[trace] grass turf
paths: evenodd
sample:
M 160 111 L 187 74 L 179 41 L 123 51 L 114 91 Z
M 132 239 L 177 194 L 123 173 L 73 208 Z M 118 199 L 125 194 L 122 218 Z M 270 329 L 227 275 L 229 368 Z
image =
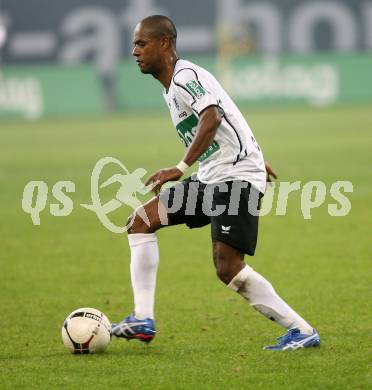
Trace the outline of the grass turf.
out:
M 272 213 L 261 220 L 259 242 L 256 256 L 246 260 L 257 270 L 266 276 L 285 299 L 320 331 L 322 348 L 291 353 L 264 352 L 261 347 L 283 333 L 281 329 L 255 312 L 237 295 L 227 290 L 217 279 L 212 265 L 209 227 L 190 231 L 182 226 L 159 230 L 161 261 L 159 272 L 157 296 L 157 337 L 150 346 L 114 339 L 104 355 L 78 356 L 70 355 L 61 343 L 60 328 L 66 315 L 77 307 L 90 306 L 103 310 L 113 322 L 132 310 L 129 268 L 129 253 L 126 237 L 105 231 L 95 215 L 78 205 L 90 202 L 90 173 L 97 160 L 105 156 L 116 156 L 131 170 L 141 166 L 151 172 L 179 161 L 183 149 L 166 115 L 140 117 L 132 115 L 99 119 L 47 120 L 30 123 L 2 122 L 0 129 L 0 198 L 1 212 L 0 235 L 1 326 L 0 335 L 0 388 L 56 389 L 101 388 L 203 389 L 282 388 L 321 389 L 372 388 L 371 362 L 372 264 L 371 233 L 372 206 L 371 107 L 340 107 L 315 111 L 301 110 L 255 111 L 246 115 L 267 157 L 278 172 L 282 181 L 323 180 L 328 186 L 336 180 L 351 180 L 355 191 L 348 195 L 352 203 L 351 214 L 342 218 L 330 217 L 326 206 L 333 200 L 328 196 L 324 205 L 313 212 L 312 220 L 304 220 L 301 213 L 298 193 L 290 195 L 287 216 L 276 216 Z M 29 180 L 44 180 L 50 188 L 47 207 L 41 214 L 41 226 L 33 226 L 30 217 L 20 209 L 23 187 Z M 77 190 L 70 195 L 74 202 L 74 210 L 69 217 L 52 217 L 49 212 L 49 203 L 58 203 L 51 197 L 51 188 L 58 180 L 73 180 Z M 115 213 L 115 221 L 123 223 L 130 210 L 124 209 Z

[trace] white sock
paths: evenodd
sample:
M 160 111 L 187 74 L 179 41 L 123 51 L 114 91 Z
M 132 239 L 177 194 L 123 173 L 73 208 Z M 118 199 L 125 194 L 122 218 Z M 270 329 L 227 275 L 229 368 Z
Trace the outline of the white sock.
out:
M 301 333 L 312 334 L 313 328 L 286 303 L 278 295 L 270 283 L 262 276 L 255 271 L 250 267 L 247 264 L 232 280 L 229 284 L 228 287 L 237 292 L 247 300 L 248 300 L 251 306 L 268 318 L 276 322 L 287 329 L 298 328 L 300 329 Z
M 159 260 L 159 253 L 156 233 L 145 234 L 139 233 L 137 234 L 129 234 L 128 239 L 131 251 L 131 262 L 130 266 L 131 274 L 131 279 L 134 296 L 134 303 L 135 307 L 134 311 L 136 319 L 154 318 L 154 307 L 156 280 L 157 271 Z

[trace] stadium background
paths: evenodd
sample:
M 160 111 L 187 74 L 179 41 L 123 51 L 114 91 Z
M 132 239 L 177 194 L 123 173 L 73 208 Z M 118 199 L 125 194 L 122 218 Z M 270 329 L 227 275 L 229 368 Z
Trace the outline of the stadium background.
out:
M 172 17 L 178 26 L 179 36 L 178 48 L 181 55 L 196 60 L 217 74 L 235 99 L 241 104 L 260 105 L 283 103 L 323 106 L 343 102 L 363 102 L 372 100 L 371 62 L 372 34 L 372 1 L 270 1 L 266 2 L 235 0 L 176 2 L 170 0 L 156 1 L 152 0 L 66 1 L 51 6 L 47 0 L 2 0 L 0 23 L 3 35 L 7 30 L 7 38 L 1 47 L 0 116 L 14 115 L 33 118 L 51 114 L 64 115 L 147 108 L 159 109 L 164 106 L 158 97 L 160 89 L 156 82 L 139 77 L 134 63 L 129 59 L 131 50 L 131 33 L 136 23 L 145 15 L 162 12 Z
M 2 319 L 0 334 L 0 388 L 140 388 L 188 389 L 297 388 L 369 388 L 372 384 L 370 353 L 372 291 L 370 230 L 372 217 L 372 153 L 372 0 L 292 1 L 205 0 L 201 1 L 143 0 L 65 0 L 57 3 L 45 0 L 0 0 L 0 275 Z M 130 171 L 142 166 L 149 172 L 178 162 L 183 153 L 162 98 L 160 84 L 149 76 L 141 75 L 131 57 L 131 31 L 139 19 L 155 12 L 170 15 L 179 29 L 178 53 L 204 66 L 214 72 L 245 113 L 266 156 L 284 182 L 320 180 L 328 187 L 337 180 L 352 181 L 355 192 L 348 194 L 353 211 L 345 218 L 330 218 L 326 206 L 333 201 L 328 192 L 324 204 L 312 212 L 312 220 L 304 220 L 300 209 L 301 192 L 290 194 L 286 216 L 269 215 L 261 219 L 259 247 L 250 264 L 272 281 L 282 296 L 319 329 L 322 336 L 321 351 L 301 351 L 295 355 L 267 355 L 260 347 L 280 335 L 281 330 L 259 316 L 217 282 L 212 265 L 208 228 L 191 232 L 181 226 L 159 232 L 161 259 L 157 297 L 158 337 L 148 348 L 135 343 L 123 344 L 114 339 L 107 354 L 74 359 L 61 346 L 59 328 L 66 315 L 78 306 L 99 307 L 114 321 L 131 310 L 132 301 L 128 268 L 129 252 L 125 239 L 104 229 L 94 214 L 78 206 L 90 201 L 90 175 L 95 163 L 104 156 L 113 156 L 124 162 Z M 33 226 L 30 216 L 22 211 L 21 202 L 24 186 L 31 180 L 44 180 L 50 189 L 40 226 Z M 74 205 L 72 214 L 58 218 L 50 214 L 51 203 L 59 204 L 52 194 L 52 187 L 59 180 L 73 180 L 77 189 L 70 195 Z M 111 216 L 116 223 L 123 223 L 131 210 L 123 207 Z M 101 195 L 111 200 L 118 188 L 113 186 Z

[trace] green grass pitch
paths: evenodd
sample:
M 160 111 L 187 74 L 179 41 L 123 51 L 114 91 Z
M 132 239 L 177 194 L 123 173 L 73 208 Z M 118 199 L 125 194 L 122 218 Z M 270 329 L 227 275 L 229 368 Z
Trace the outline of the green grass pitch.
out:
M 351 213 L 345 217 L 329 217 L 326 205 L 333 200 L 328 195 L 325 204 L 313 212 L 311 220 L 304 220 L 300 211 L 298 193 L 290 194 L 287 216 L 268 215 L 262 218 L 256 256 L 245 260 L 268 278 L 283 298 L 319 330 L 322 338 L 322 348 L 288 353 L 273 353 L 260 349 L 283 333 L 281 328 L 262 317 L 217 279 L 212 262 L 209 227 L 191 231 L 183 226 L 159 230 L 160 255 L 156 311 L 159 334 L 150 345 L 114 339 L 103 355 L 77 356 L 69 354 L 61 342 L 60 329 L 64 319 L 73 309 L 84 306 L 98 307 L 114 322 L 131 312 L 132 306 L 129 267 L 129 252 L 126 237 L 106 231 L 93 213 L 79 206 L 90 201 L 90 174 L 99 157 L 110 156 L 118 158 L 131 170 L 142 166 L 150 172 L 177 163 L 183 155 L 183 148 L 166 114 L 142 116 L 133 114 L 107 118 L 46 120 L 29 123 L 3 121 L 0 126 L 0 244 L 0 299 L 1 315 L 0 338 L 0 389 L 57 389 L 249 389 L 352 389 L 372 388 L 371 357 L 372 349 L 372 108 L 353 106 L 318 110 L 302 109 L 245 112 L 265 155 L 284 182 L 320 180 L 329 185 L 337 180 L 350 180 L 354 186 L 354 192 L 348 195 L 352 204 Z M 47 207 L 41 214 L 41 226 L 32 226 L 31 217 L 21 210 L 21 199 L 24 186 L 31 180 L 43 180 L 50 186 Z M 58 180 L 72 180 L 76 185 L 76 191 L 70 195 L 74 203 L 73 213 L 66 217 L 52 217 L 49 212 L 49 203 L 57 203 L 51 195 L 51 188 Z M 122 225 L 129 213 L 127 208 L 114 213 L 114 220 Z

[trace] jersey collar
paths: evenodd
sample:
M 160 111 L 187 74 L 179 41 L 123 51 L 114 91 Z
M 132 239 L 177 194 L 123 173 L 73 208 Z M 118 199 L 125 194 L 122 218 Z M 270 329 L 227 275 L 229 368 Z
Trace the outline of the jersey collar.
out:
M 169 86 L 168 91 L 165 87 L 164 90 L 164 94 L 167 95 L 169 91 L 170 87 L 171 84 L 174 76 L 176 72 L 177 65 L 180 63 L 181 59 L 182 58 L 177 58 L 177 60 L 175 62 L 172 75 L 171 82 Z

